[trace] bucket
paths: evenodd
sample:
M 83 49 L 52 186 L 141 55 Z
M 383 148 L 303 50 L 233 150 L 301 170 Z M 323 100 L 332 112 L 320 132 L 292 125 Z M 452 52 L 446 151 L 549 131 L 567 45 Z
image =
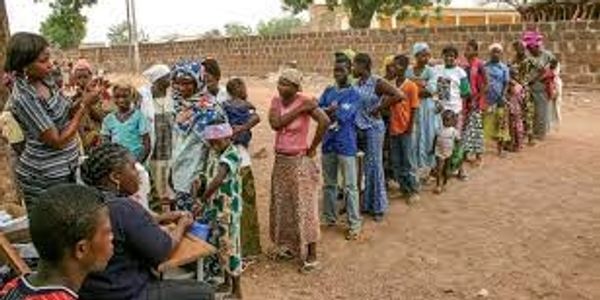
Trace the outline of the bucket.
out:
M 195 236 L 207 242 L 210 234 L 210 225 L 196 221 L 191 226 L 189 230 L 190 233 Z

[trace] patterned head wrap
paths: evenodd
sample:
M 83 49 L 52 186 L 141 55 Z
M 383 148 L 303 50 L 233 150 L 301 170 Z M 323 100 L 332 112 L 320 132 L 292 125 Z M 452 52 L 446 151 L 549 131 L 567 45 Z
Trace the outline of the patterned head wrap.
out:
M 413 45 L 412 54 L 414 56 L 415 56 L 425 51 L 429 52 L 430 50 L 430 48 L 428 44 L 423 42 L 420 42 Z
M 521 39 L 526 48 L 537 47 L 541 47 L 543 44 L 543 38 L 542 34 L 537 31 L 527 31 L 522 34 L 522 38 Z
M 301 87 L 302 81 L 302 74 L 299 70 L 292 68 L 287 68 L 289 69 L 284 69 L 279 76 L 280 80 L 285 80 L 298 86 L 299 87 Z
M 78 70 L 86 70 L 90 72 L 91 73 L 93 73 L 93 70 L 91 64 L 85 59 L 78 59 L 76 63 L 73 66 L 72 71 L 73 73 Z
M 203 132 L 202 133 L 204 139 L 207 140 L 215 140 L 227 138 L 231 137 L 233 135 L 233 131 L 232 128 L 229 123 L 223 123 L 219 124 L 209 125 L 205 127 Z
M 143 72 L 142 74 L 150 83 L 154 83 L 160 79 L 170 74 L 171 72 L 170 68 L 166 65 L 162 64 L 158 64 L 152 66 Z
M 181 61 L 174 65 L 171 75 L 172 73 L 172 79 L 184 77 L 190 78 L 196 81 L 196 91 L 200 91 L 204 89 L 206 82 L 204 72 L 204 68 L 201 62 L 189 61 Z

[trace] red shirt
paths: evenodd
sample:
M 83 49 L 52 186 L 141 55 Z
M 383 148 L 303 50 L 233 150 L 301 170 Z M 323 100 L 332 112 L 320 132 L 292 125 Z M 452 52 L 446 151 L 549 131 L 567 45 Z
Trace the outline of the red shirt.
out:
M 66 287 L 58 286 L 35 287 L 29 282 L 25 276 L 24 276 L 13 279 L 5 285 L 0 292 L 0 300 L 77 300 L 78 298 L 77 294 Z

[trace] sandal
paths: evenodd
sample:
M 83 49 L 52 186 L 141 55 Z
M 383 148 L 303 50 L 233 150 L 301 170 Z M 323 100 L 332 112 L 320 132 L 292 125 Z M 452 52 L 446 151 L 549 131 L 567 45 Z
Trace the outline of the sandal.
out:
M 291 251 L 286 249 L 282 249 L 272 254 L 272 259 L 278 261 L 290 261 L 294 259 L 295 257 Z
M 304 274 L 308 274 L 318 270 L 320 270 L 320 263 L 319 261 L 307 262 L 305 261 L 299 271 Z
M 349 241 L 353 241 L 358 240 L 360 235 L 360 231 L 348 230 L 347 235 L 346 233 L 345 239 Z

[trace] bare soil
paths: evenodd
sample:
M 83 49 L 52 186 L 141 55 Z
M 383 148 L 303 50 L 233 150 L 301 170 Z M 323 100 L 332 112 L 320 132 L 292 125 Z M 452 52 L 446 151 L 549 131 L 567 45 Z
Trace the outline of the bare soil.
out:
M 551 134 L 545 142 L 501 160 L 488 152 L 483 168 L 470 170 L 470 180 L 466 182 L 451 181 L 447 192 L 441 196 L 433 195 L 429 188 L 423 191 L 419 205 L 409 207 L 399 198 L 395 190 L 391 191 L 391 206 L 386 221 L 378 224 L 366 218 L 363 239 L 353 242 L 344 241 L 342 228 L 323 229 L 320 249 L 321 271 L 308 275 L 298 273 L 296 264 L 270 261 L 265 255 L 244 273 L 243 283 L 245 299 L 475 299 L 482 288 L 489 292 L 488 299 L 600 299 L 600 127 L 598 121 L 600 104 L 593 92 L 567 92 L 564 108 L 564 122 L 559 132 Z M 263 121 L 255 132 L 252 148 L 254 154 L 253 167 L 256 178 L 261 236 L 266 253 L 272 246 L 268 240 L 268 213 L 273 135 L 268 125 L 267 113 L 271 97 L 276 91 L 274 82 L 266 80 L 250 80 L 249 87 L 252 102 L 259 108 Z M 307 87 L 307 91 L 318 93 L 326 82 Z

